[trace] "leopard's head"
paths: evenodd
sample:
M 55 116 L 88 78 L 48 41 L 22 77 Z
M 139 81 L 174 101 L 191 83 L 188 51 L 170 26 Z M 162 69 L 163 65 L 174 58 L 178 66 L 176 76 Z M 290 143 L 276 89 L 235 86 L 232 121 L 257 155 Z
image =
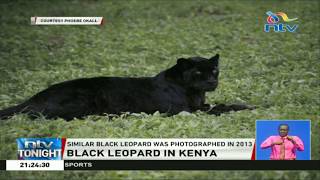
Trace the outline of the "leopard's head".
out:
M 213 91 L 217 88 L 218 84 L 219 68 L 219 55 L 217 54 L 209 59 L 201 57 L 179 58 L 176 64 L 171 68 L 167 70 L 166 74 L 166 78 L 179 84 L 186 88 L 201 91 Z

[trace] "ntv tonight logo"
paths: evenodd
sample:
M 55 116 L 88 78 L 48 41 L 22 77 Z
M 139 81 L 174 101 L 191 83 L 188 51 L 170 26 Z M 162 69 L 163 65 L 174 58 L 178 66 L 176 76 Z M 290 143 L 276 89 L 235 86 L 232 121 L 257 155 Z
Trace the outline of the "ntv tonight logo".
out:
M 62 158 L 62 151 L 61 153 L 62 147 L 62 143 L 60 138 L 19 138 L 15 141 L 17 141 L 18 149 L 18 159 L 21 160 L 61 160 Z
M 296 24 L 292 25 L 286 24 L 278 23 L 280 19 L 278 16 L 281 16 L 284 22 L 291 22 L 296 20 L 299 18 L 295 18 L 289 19 L 288 17 L 285 13 L 281 12 L 278 12 L 275 14 L 270 11 L 269 11 L 265 13 L 268 15 L 267 20 L 268 24 L 265 24 L 264 29 L 265 32 L 270 32 L 270 29 L 273 28 L 273 31 L 276 32 L 287 32 L 285 31 L 291 32 L 295 32 L 298 27 L 298 25 Z

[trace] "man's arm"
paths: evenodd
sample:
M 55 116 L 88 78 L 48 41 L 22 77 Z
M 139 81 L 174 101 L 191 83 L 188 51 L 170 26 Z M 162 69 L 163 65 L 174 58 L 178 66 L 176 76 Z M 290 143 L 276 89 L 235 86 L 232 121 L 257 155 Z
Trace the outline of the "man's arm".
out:
M 268 148 L 268 147 L 272 146 L 272 139 L 273 138 L 269 137 L 259 146 L 263 149 Z
M 284 143 L 281 141 L 273 141 L 273 140 L 272 136 L 269 137 L 259 146 L 263 149 L 276 145 L 280 145 Z
M 290 140 L 295 146 L 299 151 L 304 151 L 304 146 L 303 142 L 299 137 L 295 136 L 296 137 L 288 136 L 288 140 Z

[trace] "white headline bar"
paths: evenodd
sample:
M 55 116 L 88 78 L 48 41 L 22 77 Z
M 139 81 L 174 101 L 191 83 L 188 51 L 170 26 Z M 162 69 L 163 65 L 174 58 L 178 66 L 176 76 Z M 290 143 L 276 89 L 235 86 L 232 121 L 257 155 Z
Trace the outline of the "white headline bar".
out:
M 255 139 L 198 139 L 197 138 L 193 139 L 71 139 L 67 138 L 65 149 L 63 155 L 63 160 L 250 160 L 252 155 Z

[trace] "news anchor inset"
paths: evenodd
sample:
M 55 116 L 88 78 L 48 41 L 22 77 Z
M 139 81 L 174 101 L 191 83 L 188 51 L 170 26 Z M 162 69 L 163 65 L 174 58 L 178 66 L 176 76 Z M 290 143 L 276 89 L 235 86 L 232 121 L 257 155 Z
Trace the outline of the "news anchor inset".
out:
M 295 160 L 296 158 L 296 151 L 304 151 L 304 145 L 302 140 L 297 136 L 290 136 L 288 135 L 289 129 L 289 125 L 287 124 L 280 124 L 278 128 L 279 135 L 270 136 L 265 140 L 263 142 L 260 146 L 262 149 L 271 148 L 271 152 L 270 159 L 273 160 Z

